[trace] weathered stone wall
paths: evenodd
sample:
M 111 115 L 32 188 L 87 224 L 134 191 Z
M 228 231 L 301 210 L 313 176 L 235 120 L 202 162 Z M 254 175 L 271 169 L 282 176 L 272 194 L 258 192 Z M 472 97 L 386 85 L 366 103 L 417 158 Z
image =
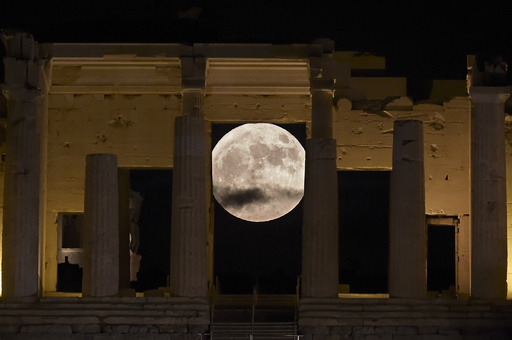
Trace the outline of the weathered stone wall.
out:
M 375 339 L 439 340 L 466 339 L 512 339 L 512 301 L 488 301 L 437 299 L 428 300 L 398 299 L 302 299 L 299 311 L 299 326 L 304 340 Z
M 85 156 L 90 153 L 116 153 L 120 168 L 172 168 L 174 143 L 173 134 L 175 117 L 181 114 L 180 107 L 181 103 L 178 96 L 149 94 L 136 95 L 70 94 L 49 94 L 48 113 L 46 192 L 45 264 L 44 279 L 44 291 L 55 291 L 57 276 L 57 213 L 62 212 L 83 212 L 85 173 Z
M 48 107 L 48 150 L 47 173 L 44 286 L 46 291 L 53 291 L 56 283 L 57 221 L 57 212 L 83 212 L 83 192 L 85 157 L 87 153 L 113 152 L 119 156 L 119 167 L 132 168 L 148 167 L 163 168 L 172 168 L 174 118 L 180 114 L 180 97 L 173 95 L 143 94 L 139 95 L 59 94 L 50 94 Z M 458 97 L 442 105 L 424 104 L 417 105 L 396 103 L 387 110 L 376 111 L 351 108 L 340 104 L 334 113 L 333 132 L 337 142 L 337 165 L 339 170 L 391 170 L 392 132 L 393 120 L 411 117 L 425 122 L 425 141 L 426 213 L 431 214 L 464 215 L 469 213 L 469 101 L 467 97 Z M 311 97 L 300 95 L 239 95 L 219 94 L 206 96 L 204 102 L 205 119 L 211 123 L 268 121 L 276 123 L 291 123 L 304 122 L 310 134 Z
M 69 339 L 138 339 L 159 340 L 198 339 L 199 335 L 207 332 L 209 323 L 209 308 L 207 302 L 200 299 L 166 298 L 60 298 L 32 298 L 0 299 L 0 339 L 46 339 L 50 340 Z
M 397 119 L 417 119 L 424 122 L 425 185 L 426 214 L 456 215 L 469 213 L 469 99 L 465 97 L 456 97 L 442 105 L 432 104 L 422 104 L 414 105 L 406 99 L 404 104 L 394 103 L 387 104 L 390 109 L 382 108 L 355 109 L 346 101 L 340 101 L 334 115 L 333 133 L 337 141 L 338 151 L 338 169 L 349 170 L 391 170 L 392 166 L 391 162 L 393 134 L 393 122 Z

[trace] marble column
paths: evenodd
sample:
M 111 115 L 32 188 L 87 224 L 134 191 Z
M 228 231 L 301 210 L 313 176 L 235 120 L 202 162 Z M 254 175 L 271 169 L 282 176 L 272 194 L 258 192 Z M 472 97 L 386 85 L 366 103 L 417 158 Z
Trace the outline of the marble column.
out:
M 38 118 L 43 112 L 43 96 L 40 90 L 31 90 L 23 88 L 4 86 L 8 102 L 5 169 L 4 186 L 4 207 L 2 247 L 2 297 L 17 297 L 34 296 L 38 294 L 39 286 L 39 239 L 40 191 L 40 143 L 38 127 Z
M 312 138 L 306 141 L 306 158 L 304 204 L 302 263 L 302 297 L 337 297 L 338 288 L 338 195 L 336 159 L 336 142 L 332 137 L 332 79 L 330 88 L 324 79 L 325 84 L 312 83 Z
M 130 249 L 129 245 L 130 235 L 130 171 L 127 169 L 119 169 L 118 174 L 119 206 L 119 289 L 130 289 Z
M 170 287 L 172 296 L 195 297 L 207 297 L 207 277 L 206 240 L 207 226 L 206 203 L 206 172 L 205 123 L 201 113 L 201 106 L 203 95 L 203 91 L 199 89 L 186 89 L 183 94 L 183 116 L 175 118 L 174 153 L 174 158 L 172 206 Z
M 119 202 L 118 189 L 118 169 L 117 156 L 113 154 L 88 154 L 86 158 L 85 192 L 84 203 L 84 221 L 83 250 L 84 254 L 83 269 L 83 296 L 104 297 L 117 295 L 119 290 L 119 211 L 118 206 Z
M 471 296 L 475 298 L 490 299 L 505 299 L 507 292 L 506 274 L 507 270 L 507 222 L 506 199 L 506 177 L 504 124 L 504 104 L 510 93 L 510 89 L 505 87 L 484 87 L 474 86 L 470 88 L 471 108 L 471 262 Z
M 392 169 L 390 183 L 389 266 L 389 291 L 390 297 L 407 298 L 425 298 L 427 289 L 426 270 L 427 248 L 425 208 L 424 150 L 423 135 L 423 123 L 418 120 L 396 120 L 394 126 Z

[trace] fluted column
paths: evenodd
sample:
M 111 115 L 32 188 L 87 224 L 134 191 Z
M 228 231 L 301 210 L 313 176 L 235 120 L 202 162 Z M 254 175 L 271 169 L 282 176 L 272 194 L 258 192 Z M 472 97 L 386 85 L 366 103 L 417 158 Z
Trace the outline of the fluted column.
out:
M 43 111 L 42 104 L 43 96 L 39 90 L 31 90 L 23 88 L 7 87 L 8 106 L 4 187 L 4 208 L 2 250 L 2 295 L 6 297 L 13 297 L 34 296 L 38 294 L 39 281 L 38 277 L 39 257 L 40 168 L 40 146 L 38 126 L 38 116 Z
M 129 248 L 130 233 L 130 174 L 128 169 L 119 169 L 118 174 L 119 206 L 119 289 L 128 289 L 130 286 L 130 246 Z
M 84 235 L 83 249 L 84 253 L 83 270 L 83 296 L 101 297 L 117 295 L 119 290 L 119 249 L 118 170 L 117 156 L 113 154 L 88 154 L 86 159 L 85 195 L 84 200 Z
M 504 124 L 504 104 L 510 93 L 510 89 L 503 87 L 479 87 L 473 86 L 470 91 L 471 105 L 471 243 L 471 296 L 476 298 L 491 299 L 505 299 L 507 292 L 506 276 L 507 268 L 507 228 L 506 193 L 506 177 Z
M 171 251 L 170 285 L 172 295 L 188 297 L 207 297 L 206 240 L 207 225 L 206 212 L 206 162 L 205 139 L 205 124 L 201 113 L 202 91 L 198 89 L 188 89 L 183 94 L 183 116 L 177 117 L 175 121 L 174 160 L 172 204 Z
M 306 141 L 306 156 L 304 202 L 303 238 L 302 259 L 302 297 L 336 297 L 338 284 L 338 194 L 336 160 L 336 142 L 332 137 L 332 82 L 322 80 L 318 83 L 312 81 L 312 138 Z
M 408 298 L 425 298 L 427 289 L 426 270 L 427 248 L 425 210 L 424 147 L 422 122 L 417 120 L 396 120 L 394 124 L 393 150 L 392 169 L 390 181 L 390 190 L 389 261 L 389 293 L 391 297 Z

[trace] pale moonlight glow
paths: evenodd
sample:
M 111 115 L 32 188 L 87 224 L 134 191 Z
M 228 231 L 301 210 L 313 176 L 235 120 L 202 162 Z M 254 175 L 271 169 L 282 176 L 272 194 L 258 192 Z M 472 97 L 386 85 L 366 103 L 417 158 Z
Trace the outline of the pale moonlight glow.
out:
M 259 222 L 272 220 L 283 216 L 292 210 L 302 199 L 304 192 L 305 152 L 302 146 L 293 135 L 283 128 L 267 123 L 257 123 L 255 124 L 245 124 L 235 128 L 226 134 L 216 145 L 212 152 L 212 170 L 213 192 L 215 198 L 221 206 L 234 216 L 248 221 Z

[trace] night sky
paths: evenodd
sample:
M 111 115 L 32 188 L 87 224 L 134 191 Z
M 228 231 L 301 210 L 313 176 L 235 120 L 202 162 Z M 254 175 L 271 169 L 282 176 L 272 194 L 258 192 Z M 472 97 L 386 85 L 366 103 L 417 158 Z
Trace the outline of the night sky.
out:
M 387 56 L 388 74 L 416 78 L 447 78 L 464 79 L 466 71 L 466 55 L 476 53 L 503 54 L 508 61 L 512 58 L 512 37 L 510 0 L 498 0 L 474 4 L 451 1 L 379 1 L 375 0 L 339 1 L 279 1 L 261 0 L 252 2 L 229 0 L 182 0 L 178 1 L 148 0 L 143 1 L 99 0 L 82 1 L 74 0 L 5 0 L 0 7 L 0 28 L 8 28 L 31 32 L 39 42 L 120 42 L 177 43 L 212 42 L 237 43 L 251 42 L 278 43 L 308 43 L 317 38 L 329 38 L 335 41 L 337 50 L 351 50 L 378 54 Z

